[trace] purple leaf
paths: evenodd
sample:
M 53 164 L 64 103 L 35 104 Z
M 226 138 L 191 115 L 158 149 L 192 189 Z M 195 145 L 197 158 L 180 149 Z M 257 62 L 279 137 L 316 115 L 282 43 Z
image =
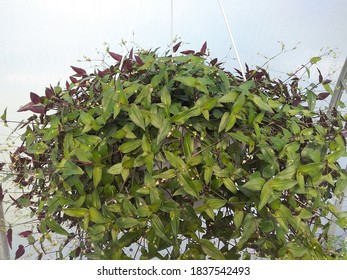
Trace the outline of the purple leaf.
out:
M 201 48 L 200 53 L 205 54 L 206 54 L 207 46 L 207 42 L 205 41 Z
M 31 230 L 27 230 L 27 231 L 20 232 L 19 235 L 22 237 L 26 238 L 32 234 L 33 232 Z
M 36 104 L 40 103 L 40 99 L 39 95 L 35 94 L 37 93 L 31 92 L 30 93 L 30 98 L 33 103 Z
M 132 65 L 130 60 L 129 59 L 125 59 L 122 67 L 122 71 L 127 72 L 131 71 L 132 69 Z
M 293 107 L 294 106 L 298 106 L 299 105 L 301 101 L 301 97 L 297 95 L 298 96 L 295 96 L 293 101 L 292 102 Z
M 133 59 L 133 47 L 130 51 L 129 56 L 130 59 Z
M 47 98 L 48 99 L 50 100 L 53 96 L 54 95 L 54 91 L 51 86 L 50 88 L 46 87 L 45 92 L 45 94 Z
M 323 100 L 327 98 L 330 94 L 327 92 L 322 92 L 318 94 L 317 97 L 318 100 Z
M 7 231 L 7 240 L 10 248 L 12 249 L 12 232 L 13 234 L 12 228 L 9 228 Z
M 176 44 L 173 46 L 173 51 L 174 53 L 177 52 L 177 51 L 179 48 L 182 42 L 180 42 Z
M 190 54 L 195 54 L 195 51 L 193 50 L 186 50 L 179 53 L 187 55 Z
M 25 251 L 25 249 L 23 245 L 19 245 L 17 250 L 15 254 L 15 259 L 17 259 L 24 255 Z
M 317 69 L 319 73 L 319 83 L 322 83 L 323 79 L 323 77 L 320 70 L 317 68 Z
M 32 102 L 30 102 L 24 105 L 25 106 L 19 107 L 21 108 L 16 111 L 18 112 L 29 111 L 27 110 L 31 109 L 31 107 L 35 104 Z
M 69 66 L 77 73 L 77 76 L 82 76 L 87 74 L 85 70 L 84 69 L 73 66 Z
M 135 60 L 139 66 L 145 65 L 144 64 L 144 63 L 140 57 L 136 55 L 135 56 Z
M 3 200 L 4 196 L 2 186 L 0 183 L 0 204 Z
M 118 54 L 112 52 L 108 52 L 110 56 L 114 59 L 119 62 L 122 60 L 122 56 Z
M 332 80 L 328 79 L 326 79 L 322 81 L 323 86 L 324 85 L 328 84 L 332 82 Z
M 37 113 L 41 114 L 45 113 L 45 106 L 43 105 L 33 105 L 29 110 L 33 112 L 33 113 Z
M 77 83 L 78 81 L 75 77 L 71 76 L 70 75 L 70 79 L 72 83 Z
M 106 75 L 110 74 L 111 73 L 110 69 L 106 69 L 101 71 L 99 70 L 98 69 L 98 74 L 101 78 L 105 76 Z
M 213 67 L 217 62 L 219 60 L 216 58 L 215 58 L 211 60 L 210 63 Z

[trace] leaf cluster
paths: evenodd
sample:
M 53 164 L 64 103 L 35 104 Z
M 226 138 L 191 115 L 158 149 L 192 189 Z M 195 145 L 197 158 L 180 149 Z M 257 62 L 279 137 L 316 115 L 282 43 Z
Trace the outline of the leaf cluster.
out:
M 116 64 L 90 74 L 83 69 L 73 66 L 74 73 L 63 89 L 60 85 L 47 88 L 44 97 L 31 92 L 31 102 L 20 109 L 38 112 L 23 125 L 22 146 L 11 154 L 12 168 L 17 174 L 14 180 L 26 193 L 16 206 L 28 208 L 39 221 L 37 228 L 39 239 L 31 238 L 31 244 L 36 248 L 53 233 L 67 237 L 59 249 L 60 258 L 121 259 L 137 258 L 144 259 L 234 259 L 247 258 L 252 251 L 258 256 L 273 259 L 315 259 L 334 258 L 335 253 L 324 247 L 332 222 L 331 213 L 340 227 L 347 227 L 347 216 L 336 209 L 331 202 L 332 197 L 342 197 L 347 178 L 347 172 L 338 165 L 338 159 L 346 155 L 343 118 L 336 109 L 331 116 L 322 110 L 315 111 L 316 100 L 328 97 L 299 87 L 300 78 L 292 77 L 285 82 L 271 78 L 265 69 L 246 70 L 247 81 L 223 69 L 216 59 L 208 61 L 205 43 L 200 52 L 184 51 L 174 56 L 168 55 L 160 56 L 154 51 L 131 51 L 126 58 L 109 51 Z M 63 254 L 65 246 L 69 246 L 68 257 Z

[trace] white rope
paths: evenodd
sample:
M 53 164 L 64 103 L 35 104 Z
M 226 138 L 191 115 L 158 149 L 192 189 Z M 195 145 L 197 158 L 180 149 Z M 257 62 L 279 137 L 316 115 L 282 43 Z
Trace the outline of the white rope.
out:
M 173 57 L 174 55 L 174 49 L 173 51 L 174 43 L 174 32 L 173 23 L 174 25 L 173 20 L 173 0 L 171 0 L 171 24 L 170 22 L 171 26 L 170 25 L 171 29 L 171 51 Z
M 238 53 L 235 42 L 234 41 L 231 30 L 229 26 L 227 18 L 225 13 L 224 10 L 221 0 L 219 0 L 219 3 L 224 19 L 229 35 L 232 45 L 236 55 L 236 57 L 238 61 L 242 75 L 244 81 L 246 81 L 246 78 L 244 70 L 239 56 Z
M 136 13 L 134 15 L 133 20 L 132 27 L 129 33 L 128 38 L 125 42 L 124 46 L 123 47 L 122 58 L 120 62 L 119 69 L 118 67 L 119 71 L 116 75 L 115 78 L 117 80 L 119 76 L 124 63 L 126 51 L 127 51 L 127 48 L 132 35 L 134 32 L 136 21 L 138 17 L 141 6 L 142 6 L 143 0 L 141 0 L 138 6 L 137 7 Z

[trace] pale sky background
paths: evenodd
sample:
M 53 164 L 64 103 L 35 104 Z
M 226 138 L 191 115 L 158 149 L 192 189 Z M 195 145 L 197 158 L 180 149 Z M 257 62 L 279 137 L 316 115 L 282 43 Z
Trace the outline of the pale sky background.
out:
M 105 49 L 104 41 L 108 43 L 112 51 L 122 53 L 121 40 L 129 38 L 142 48 L 160 48 L 163 54 L 171 42 L 171 0 L 0 0 L 0 114 L 8 107 L 8 120 L 20 120 L 26 117 L 26 113 L 16 113 L 17 109 L 28 102 L 30 90 L 43 96 L 46 85 L 56 85 L 60 80 L 63 84 L 73 72 L 69 66 L 87 67 L 92 65 L 78 62 L 84 55 L 96 59 L 102 58 L 97 51 L 103 53 Z M 270 68 L 279 75 L 283 72 L 293 71 L 312 57 L 321 54 L 321 48 L 335 49 L 338 56 L 334 58 L 330 57 L 317 64 L 324 76 L 336 80 L 347 54 L 347 0 L 222 0 L 225 10 L 242 63 L 246 63 L 250 66 L 261 65 L 266 61 L 260 54 L 271 57 L 280 51 L 281 46 L 277 41 L 282 41 L 288 50 L 298 45 L 297 49 L 281 55 L 270 63 Z M 173 0 L 173 31 L 185 44 L 182 49 L 199 49 L 206 40 L 212 56 L 226 61 L 230 71 L 238 67 L 219 5 L 218 0 Z M 10 131 L 0 123 L 0 144 L 4 142 Z M 0 152 L 0 162 L 4 157 Z

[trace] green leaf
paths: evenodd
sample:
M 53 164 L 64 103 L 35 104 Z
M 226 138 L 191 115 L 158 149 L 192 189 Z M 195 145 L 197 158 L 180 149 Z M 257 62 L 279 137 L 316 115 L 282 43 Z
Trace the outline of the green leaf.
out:
M 227 201 L 225 199 L 211 198 L 209 199 L 207 199 L 206 204 L 213 209 L 219 209 L 223 207 L 226 203 Z
M 183 160 L 179 157 L 168 151 L 164 151 L 165 156 L 169 163 L 173 166 L 177 168 L 182 169 L 186 167 L 186 165 Z
M 209 256 L 213 259 L 218 260 L 225 260 L 225 256 L 221 253 L 221 251 L 217 249 L 211 241 L 206 239 L 200 239 L 199 242 L 204 253 Z
M 226 132 L 230 130 L 232 127 L 233 129 L 234 123 L 235 125 L 237 118 L 236 120 L 236 116 L 235 113 L 233 113 L 229 116 L 225 130 Z
M 48 147 L 44 142 L 41 142 L 37 143 L 29 147 L 27 150 L 28 153 L 37 154 L 41 154 L 45 153 L 45 152 L 48 148 Z
M 98 136 L 94 135 L 90 135 L 84 134 L 84 135 L 76 137 L 76 139 L 82 143 L 89 145 L 95 145 L 101 142 L 103 140 Z
M 129 217 L 121 217 L 116 220 L 116 225 L 121 228 L 127 229 L 132 228 L 140 224 L 140 223 L 137 219 Z
M 321 57 L 312 57 L 310 60 L 311 64 L 315 64 L 321 60 Z
M 91 115 L 87 113 L 82 111 L 80 114 L 80 117 L 83 124 L 88 125 L 93 125 L 91 124 L 95 121 L 94 119 Z
M 264 178 L 255 178 L 250 180 L 242 186 L 244 188 L 253 191 L 257 191 L 261 190 L 266 181 L 265 180 Z
M 234 194 L 236 194 L 238 192 L 234 182 L 228 177 L 224 177 L 226 178 L 222 178 L 223 183 L 226 188 L 231 192 Z M 211 170 L 212 172 L 212 167 Z
M 80 167 L 76 165 L 73 162 L 66 160 L 63 166 L 62 173 L 63 171 L 63 176 L 66 177 L 73 175 L 80 175 L 84 174 L 84 172 Z M 58 171 L 60 169 L 59 167 Z
M 251 142 L 251 138 L 250 137 L 245 135 L 242 131 L 237 131 L 236 133 L 232 132 L 228 133 L 230 136 L 239 141 L 245 144 L 249 144 Z
M 119 146 L 119 150 L 123 153 L 128 153 L 135 150 L 136 149 L 142 145 L 142 140 L 131 140 L 124 143 Z
M 196 187 L 196 186 L 193 181 L 189 176 L 185 174 L 179 173 L 177 178 L 178 180 L 185 192 L 192 196 L 196 198 L 198 198 L 199 194 L 199 192 Z
M 266 182 L 262 188 L 260 195 L 260 199 L 258 207 L 258 211 L 260 211 L 269 201 L 273 193 L 272 189 L 271 189 L 267 183 Z
M 252 99 L 252 100 L 255 104 L 256 105 L 262 110 L 272 113 L 273 113 L 273 112 L 272 108 L 268 105 L 268 103 L 264 101 L 261 97 L 257 95 L 253 95 L 251 99 Z
M 63 235 L 69 235 L 69 234 L 62 226 L 57 223 L 57 221 L 53 220 L 46 220 L 46 224 L 53 232 Z
M 171 228 L 174 238 L 177 238 L 177 236 L 179 232 L 180 214 L 179 208 L 178 210 L 176 207 L 176 209 L 170 212 Z
M 234 103 L 236 100 L 239 94 L 237 91 L 231 91 L 233 92 L 229 92 L 225 94 L 220 98 L 219 99 L 218 101 L 221 103 Z
M 180 82 L 185 85 L 189 87 L 195 87 L 197 82 L 196 79 L 197 78 L 191 77 L 180 76 L 180 77 L 175 78 L 175 80 Z
M 229 112 L 225 112 L 222 116 L 220 123 L 219 122 L 218 133 L 219 133 L 225 129 L 229 119 L 230 114 Z
M 318 173 L 316 172 L 320 172 L 320 169 L 322 169 L 324 165 L 323 163 L 309 163 L 311 164 L 306 164 L 300 165 L 298 166 L 297 171 L 303 174 L 314 175 Z
M 158 132 L 157 139 L 157 145 L 161 145 L 160 144 L 163 140 L 164 139 L 168 136 L 172 127 L 170 120 L 171 119 L 164 119 L 164 120 Z
M 239 249 L 243 248 L 242 247 L 249 239 L 253 234 L 255 231 L 257 227 L 255 218 L 252 213 L 248 213 L 244 219 L 242 226 L 243 229 L 241 238 L 240 239 L 237 244 L 237 248 Z
M 175 178 L 177 176 L 177 172 L 173 169 L 169 169 L 161 173 L 154 175 L 153 176 L 154 179 L 168 179 Z
M 108 221 L 96 208 L 92 207 L 91 206 L 89 210 L 90 220 L 93 222 L 98 224 L 103 223 L 107 223 Z
M 61 210 L 65 213 L 64 214 L 69 216 L 78 218 L 82 218 L 89 214 L 89 213 L 88 209 L 84 208 L 69 208 Z
M 2 115 L 1 116 L 1 120 L 3 120 L 5 126 L 9 126 L 7 124 L 7 109 L 6 107 Z
M 161 102 L 167 107 L 169 107 L 171 104 L 171 96 L 166 86 L 165 86 L 161 89 L 160 94 Z
M 237 114 L 244 106 L 246 100 L 245 95 L 244 93 L 241 93 L 237 98 L 232 108 L 231 114 L 234 115 L 232 114 Z
M 237 230 L 238 229 L 239 229 L 242 224 L 242 223 L 244 216 L 244 212 L 241 210 L 236 209 L 234 212 L 234 224 Z
M 122 170 L 123 170 L 122 163 L 118 163 L 109 168 L 107 172 L 110 174 L 116 175 L 121 174 Z
M 185 157 L 188 158 L 192 156 L 192 153 L 194 149 L 194 140 L 189 132 L 187 132 L 184 136 L 183 145 L 183 149 Z
M 145 130 L 145 122 L 144 117 L 141 111 L 137 105 L 135 104 L 131 104 L 130 106 L 129 113 L 128 111 L 130 119 L 136 124 L 136 125 L 144 130 Z
M 153 228 L 157 236 L 164 240 L 165 241 L 169 243 L 171 243 L 170 239 L 166 236 L 163 224 L 159 217 L 155 214 L 152 214 L 151 221 L 151 225 Z
M 309 110 L 314 111 L 316 104 L 316 98 L 317 98 L 315 93 L 310 90 L 307 90 L 306 92 L 307 100 L 309 108 Z
M 95 187 L 97 187 L 101 180 L 102 176 L 102 166 L 98 165 L 95 165 L 93 169 L 93 183 Z
M 190 109 L 182 112 L 176 115 L 171 118 L 171 122 L 173 122 L 179 125 L 181 125 L 188 121 L 191 117 L 195 117 L 201 115 L 201 109 L 198 107 L 194 107 Z
M 263 159 L 271 165 L 274 170 L 279 170 L 279 164 L 277 160 L 277 158 L 273 150 L 270 146 L 266 145 L 261 148 L 262 156 L 258 155 L 258 157 Z
M 277 191 L 281 191 L 290 189 L 299 183 L 295 180 L 289 179 L 281 179 L 273 178 L 275 179 L 271 179 L 267 182 L 267 186 L 272 189 Z

